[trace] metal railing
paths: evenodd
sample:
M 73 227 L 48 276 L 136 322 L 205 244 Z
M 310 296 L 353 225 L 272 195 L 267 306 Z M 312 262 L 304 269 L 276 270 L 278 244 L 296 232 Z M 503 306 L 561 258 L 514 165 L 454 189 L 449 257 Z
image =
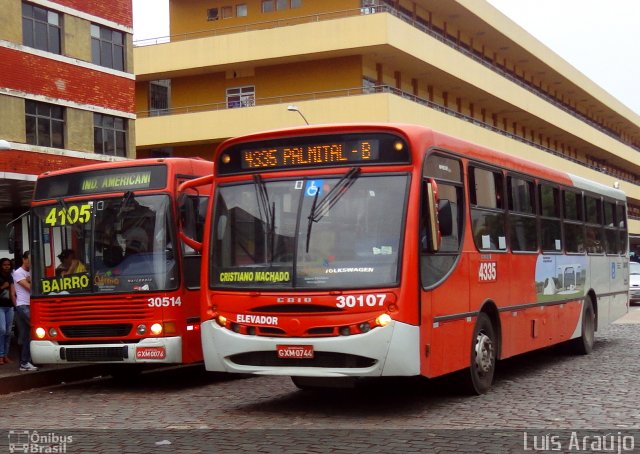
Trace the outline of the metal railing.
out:
M 617 179 L 635 184 L 640 184 L 640 174 L 632 178 L 616 175 L 609 170 L 577 159 L 527 139 L 521 136 L 497 127 L 434 102 L 387 85 L 379 85 L 371 87 L 363 87 L 288 95 L 282 96 L 259 98 L 255 98 L 255 107 L 271 105 L 287 104 L 295 102 L 337 98 L 378 93 L 390 93 L 400 97 L 465 121 L 533 147 L 575 163 L 582 166 L 613 177 Z M 167 109 L 164 115 L 172 115 L 254 107 L 230 107 L 227 101 Z M 137 113 L 138 119 L 158 115 L 153 111 L 143 111 Z

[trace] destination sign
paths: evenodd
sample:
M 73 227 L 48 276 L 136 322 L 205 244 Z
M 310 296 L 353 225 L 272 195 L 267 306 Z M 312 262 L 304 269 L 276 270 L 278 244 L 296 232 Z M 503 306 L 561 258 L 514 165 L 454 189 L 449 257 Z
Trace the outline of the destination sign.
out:
M 44 175 L 37 179 L 34 199 L 41 200 L 63 197 L 114 192 L 123 192 L 143 189 L 162 189 L 166 187 L 167 181 L 167 167 L 163 164 L 155 165 L 124 167 L 118 167 L 86 171 L 79 171 L 72 173 L 66 173 L 48 176 Z
M 348 134 L 307 136 L 265 140 L 247 143 L 236 144 L 220 152 L 217 169 L 219 174 L 226 174 L 309 167 L 354 166 L 378 164 L 394 164 L 410 162 L 408 146 L 403 139 L 392 134 L 376 133 L 364 133 L 362 134 Z

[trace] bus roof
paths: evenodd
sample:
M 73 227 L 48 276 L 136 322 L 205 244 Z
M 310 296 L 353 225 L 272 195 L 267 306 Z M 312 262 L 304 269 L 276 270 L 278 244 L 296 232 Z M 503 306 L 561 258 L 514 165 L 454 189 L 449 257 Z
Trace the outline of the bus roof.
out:
M 108 161 L 103 163 L 91 164 L 63 169 L 54 171 L 47 171 L 39 175 L 38 178 L 42 178 L 80 172 L 105 169 L 106 168 L 124 168 L 134 166 L 138 166 L 153 165 L 167 163 L 174 163 L 181 167 L 184 167 L 186 171 L 194 172 L 198 174 L 213 173 L 213 162 L 198 157 L 191 158 L 175 157 L 169 157 L 167 158 L 153 158 L 137 159 L 118 161 Z
M 572 174 L 554 169 L 538 163 L 503 152 L 492 149 L 442 133 L 421 125 L 398 123 L 337 123 L 294 127 L 257 132 L 229 139 L 223 142 L 216 150 L 214 156 L 216 161 L 223 150 L 235 144 L 246 142 L 306 135 L 318 135 L 365 131 L 370 132 L 391 132 L 400 134 L 406 137 L 411 136 L 413 141 L 437 148 L 440 148 L 488 163 L 506 168 L 513 171 L 560 183 L 620 200 L 627 200 L 624 191 Z

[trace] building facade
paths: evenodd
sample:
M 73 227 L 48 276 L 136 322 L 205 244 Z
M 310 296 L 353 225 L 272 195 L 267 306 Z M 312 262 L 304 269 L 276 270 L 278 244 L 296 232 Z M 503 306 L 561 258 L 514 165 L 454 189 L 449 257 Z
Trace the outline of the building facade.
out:
M 0 0 L 0 59 L 3 68 L 0 72 L 0 201 L 0 253 L 7 252 L 6 224 L 28 209 L 36 176 L 42 172 L 109 160 L 135 158 L 134 111 L 135 77 L 133 73 L 132 16 L 132 0 L 115 0 L 108 2 L 93 0 Z
M 229 137 L 260 130 L 312 123 L 363 121 L 415 123 L 623 189 L 629 197 L 629 228 L 634 246 L 639 240 L 640 230 L 640 117 L 483 0 L 170 0 L 170 37 L 135 44 L 137 143 L 138 156 L 201 156 L 210 159 L 216 144 Z

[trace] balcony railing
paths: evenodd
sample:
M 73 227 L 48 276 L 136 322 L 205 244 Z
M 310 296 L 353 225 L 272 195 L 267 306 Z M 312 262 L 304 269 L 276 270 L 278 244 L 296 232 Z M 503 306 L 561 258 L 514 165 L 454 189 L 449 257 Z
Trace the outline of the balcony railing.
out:
M 582 161 L 500 128 L 431 101 L 387 85 L 380 85 L 371 87 L 363 87 L 279 96 L 275 97 L 255 98 L 255 106 L 277 105 L 281 104 L 285 105 L 296 102 L 345 97 L 378 93 L 390 93 L 403 98 L 486 129 L 575 163 L 582 166 L 611 176 L 617 179 L 640 185 L 640 175 L 636 175 L 632 178 L 614 174 L 610 170 Z M 185 114 L 241 108 L 249 108 L 254 106 L 231 106 L 226 102 L 195 105 L 167 109 L 167 115 Z M 151 116 L 157 116 L 157 112 L 143 111 L 137 113 L 137 118 L 143 118 Z

